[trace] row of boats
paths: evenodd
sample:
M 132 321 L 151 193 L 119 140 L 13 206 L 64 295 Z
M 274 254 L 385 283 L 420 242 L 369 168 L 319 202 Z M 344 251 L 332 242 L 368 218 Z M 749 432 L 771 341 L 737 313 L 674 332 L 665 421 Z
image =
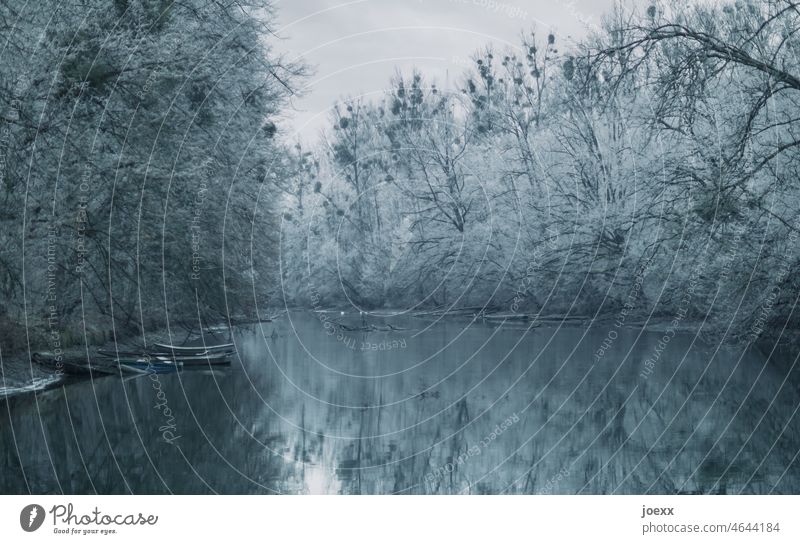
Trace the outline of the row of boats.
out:
M 156 343 L 152 347 L 139 350 L 98 349 L 96 357 L 91 362 L 88 358 L 72 358 L 50 353 L 34 353 L 32 358 L 35 363 L 52 371 L 81 376 L 126 373 L 165 373 L 178 371 L 186 367 L 201 368 L 212 366 L 230 365 L 235 349 L 234 343 L 205 346 L 178 346 Z

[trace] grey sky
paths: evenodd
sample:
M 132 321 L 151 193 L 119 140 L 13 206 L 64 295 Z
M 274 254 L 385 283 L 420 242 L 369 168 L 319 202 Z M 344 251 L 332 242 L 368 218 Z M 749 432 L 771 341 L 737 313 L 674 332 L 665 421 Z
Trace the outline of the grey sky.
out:
M 304 139 L 314 139 L 326 124 L 331 106 L 342 96 L 379 95 L 397 69 L 407 72 L 416 67 L 442 87 L 457 84 L 473 53 L 491 41 L 499 46 L 518 44 L 521 32 L 535 28 L 541 33 L 553 31 L 562 43 L 585 36 L 592 25 L 597 25 L 614 4 L 613 0 L 403 0 L 278 0 L 279 21 L 277 34 L 283 38 L 277 49 L 306 60 L 316 71 L 309 80 L 306 95 L 294 102 L 295 111 L 288 126 Z

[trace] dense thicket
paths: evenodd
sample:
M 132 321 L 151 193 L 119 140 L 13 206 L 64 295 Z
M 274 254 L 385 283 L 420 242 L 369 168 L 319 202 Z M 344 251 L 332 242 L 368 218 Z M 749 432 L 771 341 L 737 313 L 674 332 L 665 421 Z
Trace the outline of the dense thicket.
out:
M 751 339 L 799 322 L 792 312 L 798 292 L 800 202 L 797 169 L 800 164 L 800 9 L 790 0 L 739 0 L 727 3 L 667 2 L 654 4 L 637 13 L 617 12 L 582 46 L 561 51 L 555 35 L 525 36 L 519 47 L 503 51 L 488 49 L 474 56 L 474 65 L 454 92 L 439 89 L 422 74 L 398 75 L 381 101 L 345 100 L 335 111 L 323 151 L 297 153 L 302 170 L 286 202 L 282 231 L 283 288 L 289 303 L 306 306 L 355 304 L 365 309 L 483 305 L 504 311 L 616 315 L 628 321 L 653 315 L 668 317 L 673 328 L 685 320 L 705 320 L 704 330 Z
M 276 139 L 275 121 L 302 69 L 283 62 L 268 46 L 272 8 L 270 0 L 223 2 L 207 0 L 46 0 L 26 3 L 4 0 L 0 2 L 0 125 L 0 211 L 0 314 L 6 342 L 65 342 L 84 333 L 110 330 L 112 321 L 122 332 L 161 325 L 167 317 L 180 320 L 213 319 L 224 313 L 251 313 L 275 285 L 275 185 L 269 181 L 286 175 L 283 149 Z

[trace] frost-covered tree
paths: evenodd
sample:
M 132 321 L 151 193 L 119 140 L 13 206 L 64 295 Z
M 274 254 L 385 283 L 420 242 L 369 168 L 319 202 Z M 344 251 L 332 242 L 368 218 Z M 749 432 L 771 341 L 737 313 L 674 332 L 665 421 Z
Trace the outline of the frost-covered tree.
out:
M 285 177 L 284 147 L 277 139 L 275 124 L 303 69 L 285 62 L 268 47 L 273 3 L 257 0 L 229 4 L 203 0 L 186 2 L 94 0 L 26 3 L 0 1 L 0 24 L 8 29 L 5 48 L 0 52 L 3 124 L 8 144 L 3 146 L 3 234 L 11 251 L 0 267 L 10 319 L 19 319 L 24 310 L 33 324 L 52 314 L 61 322 L 85 315 L 90 328 L 107 327 L 109 315 L 119 327 L 147 328 L 170 319 L 191 320 L 252 311 L 277 285 L 270 263 L 275 261 L 275 177 Z M 24 265 L 29 306 L 22 309 L 20 280 Z

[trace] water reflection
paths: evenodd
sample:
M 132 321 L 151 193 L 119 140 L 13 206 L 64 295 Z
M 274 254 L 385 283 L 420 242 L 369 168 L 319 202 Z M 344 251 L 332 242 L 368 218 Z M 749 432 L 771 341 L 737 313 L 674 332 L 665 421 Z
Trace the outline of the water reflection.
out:
M 0 490 L 4 492 L 131 493 L 733 493 L 800 493 L 797 457 L 800 446 L 796 413 L 800 402 L 791 365 L 769 360 L 755 351 L 700 346 L 692 337 L 676 336 L 647 374 L 644 364 L 657 348 L 661 333 L 622 329 L 600 359 L 594 356 L 607 337 L 608 327 L 576 328 L 538 327 L 448 319 L 435 322 L 405 317 L 370 319 L 364 332 L 360 318 L 297 312 L 271 323 L 236 331 L 238 357 L 230 369 L 128 379 L 106 378 L 9 400 L 2 409 Z

